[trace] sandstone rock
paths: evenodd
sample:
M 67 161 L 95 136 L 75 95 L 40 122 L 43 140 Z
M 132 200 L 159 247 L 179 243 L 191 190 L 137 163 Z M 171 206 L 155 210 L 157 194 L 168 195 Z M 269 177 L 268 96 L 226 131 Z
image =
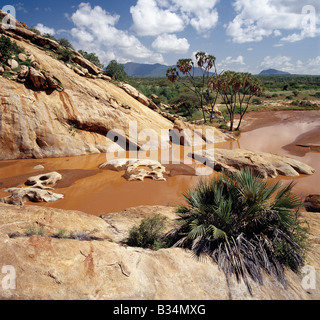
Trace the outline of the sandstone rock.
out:
M 29 201 L 34 202 L 51 202 L 59 200 L 64 198 L 64 195 L 60 194 L 57 194 L 50 191 L 31 187 L 32 188 L 10 188 L 3 191 L 5 192 L 12 193 L 11 196 L 5 197 L 6 198 L 1 198 L 0 201 L 1 202 L 8 204 L 17 205 L 23 205 L 24 203 Z
M 25 66 L 26 65 L 21 65 L 20 68 L 19 75 L 18 73 L 19 78 L 24 79 L 28 77 L 29 73 L 29 67 Z
M 37 61 L 33 61 L 32 63 L 32 67 L 37 70 L 40 70 L 41 68 L 40 63 Z
M 100 169 L 111 170 L 120 172 L 126 170 L 127 166 L 137 161 L 137 159 L 132 159 L 122 158 L 120 159 L 114 159 L 106 162 L 100 165 L 99 166 Z
M 175 134 L 175 138 L 180 137 L 180 141 L 182 145 L 189 146 L 201 145 L 203 143 L 211 144 L 223 142 L 230 140 L 235 139 L 231 134 L 223 133 L 219 130 L 214 127 L 202 125 L 196 125 L 185 122 L 179 119 L 175 119 L 174 124 L 174 129 L 177 130 L 178 134 Z
M 126 93 L 112 82 L 97 78 L 93 81 L 84 77 L 75 77 L 74 72 L 58 60 L 46 55 L 44 51 L 29 43 L 17 41 L 18 45 L 34 56 L 44 70 L 51 71 L 54 79 L 59 79 L 65 89 L 60 92 L 59 88 L 51 92 L 41 92 L 49 88 L 46 78 L 40 70 L 32 70 L 36 86 L 40 88 L 36 91 L 26 86 L 2 77 L 0 79 L 0 104 L 2 122 L 0 128 L 0 159 L 35 158 L 71 156 L 106 152 L 110 144 L 110 140 L 106 138 L 107 133 L 115 128 L 122 131 L 121 137 L 127 141 L 129 140 L 129 122 L 136 122 L 139 130 L 152 129 L 160 137 L 162 129 L 172 129 L 172 124 L 167 120 Z M 70 131 L 71 124 L 76 124 L 77 130 Z M 127 110 L 120 107 L 122 105 L 129 105 L 131 109 Z
M 58 88 L 59 87 L 59 83 L 58 82 L 55 78 L 50 71 L 42 71 L 42 73 L 46 79 L 47 84 L 49 88 L 54 89 Z
M 125 172 L 124 177 L 129 181 L 144 181 L 144 179 L 149 178 L 156 181 L 166 181 L 166 180 L 163 175 L 164 174 L 166 173 L 166 168 L 159 163 L 158 161 L 146 160 L 137 160 L 137 161 L 128 165 Z
M 8 62 L 8 65 L 12 68 L 10 69 L 15 69 L 19 68 L 19 66 L 18 62 L 14 59 L 8 59 L 7 64 Z
M 46 187 L 46 186 L 51 185 L 55 185 L 57 182 L 58 181 L 62 179 L 62 175 L 57 172 L 51 172 L 49 173 L 43 174 L 31 177 L 29 177 L 25 183 L 25 185 L 30 186 L 34 187 L 32 188 L 37 188 L 49 190 L 53 190 L 54 189 L 50 187 Z
M 33 169 L 36 170 L 40 170 L 44 169 L 44 166 L 40 165 L 35 166 Z
M 86 74 L 81 70 L 78 68 L 76 67 L 72 70 L 74 70 L 74 72 L 81 76 L 85 77 Z
M 2 65 L 0 65 L 0 74 L 1 76 L 4 72 L 5 71 Z
M 306 197 L 305 202 L 304 204 L 307 211 L 310 212 L 320 212 L 320 195 L 308 195 L 310 196 Z
M 150 178 L 157 181 L 167 181 L 163 176 L 164 173 L 166 173 L 166 168 L 157 161 L 146 159 L 131 159 L 121 158 L 119 159 L 114 159 L 106 162 L 100 165 L 99 168 L 102 169 L 117 171 L 125 171 L 124 177 L 129 181 L 142 181 L 146 178 Z
M 84 68 L 86 68 L 90 73 L 94 75 L 98 75 L 98 74 L 103 72 L 103 70 L 99 68 L 89 61 L 83 57 L 78 53 L 74 51 L 73 53 L 75 54 L 74 58 L 73 59 L 74 61 Z
M 18 55 L 19 60 L 23 62 L 27 60 L 28 58 L 26 54 L 20 53 Z
M 252 168 L 256 174 L 258 174 L 265 178 L 269 177 L 274 178 L 280 174 L 281 175 L 292 177 L 298 176 L 301 174 L 311 175 L 316 171 L 309 166 L 297 160 L 289 158 L 266 153 L 249 151 L 240 149 L 231 150 L 221 149 L 210 149 L 212 150 L 197 151 L 188 155 L 204 164 L 218 171 L 235 172 L 240 169 L 246 167 Z
M 111 81 L 112 80 L 111 77 L 105 75 L 101 75 L 101 79 L 105 80 L 106 81 Z
M 139 223 L 143 218 L 160 212 L 171 220 L 176 219 L 175 209 L 168 207 L 141 207 L 129 209 L 100 218 L 78 212 L 28 206 L 18 207 L 0 204 L 0 249 L 2 260 L 16 269 L 17 278 L 15 290 L 6 290 L 0 285 L 0 299 L 23 300 L 224 300 L 318 300 L 320 296 L 319 286 L 314 290 L 305 290 L 302 286 L 302 280 L 305 275 L 286 271 L 288 286 L 287 290 L 273 278 L 263 273 L 264 286 L 251 282 L 254 296 L 250 296 L 244 283 L 239 283 L 232 276 L 228 281 L 216 265 L 208 261 L 196 261 L 189 251 L 177 248 L 154 251 L 124 246 L 120 243 L 127 237 L 129 228 Z M 313 233 L 315 237 L 307 263 L 315 268 L 317 278 L 319 275 L 319 254 L 315 254 L 319 247 L 319 229 L 313 228 L 320 219 L 311 213 L 305 219 L 312 219 Z M 59 230 L 64 230 L 67 236 L 80 231 L 93 237 L 91 241 L 83 241 L 67 238 L 59 238 L 55 236 Z M 26 236 L 26 230 L 32 225 L 44 228 L 45 236 Z
M 39 71 L 32 67 L 30 67 L 29 70 L 29 78 L 32 82 L 34 87 L 37 89 L 46 89 L 48 88 L 48 84 L 47 83 L 46 78 L 43 74 L 43 73 Z

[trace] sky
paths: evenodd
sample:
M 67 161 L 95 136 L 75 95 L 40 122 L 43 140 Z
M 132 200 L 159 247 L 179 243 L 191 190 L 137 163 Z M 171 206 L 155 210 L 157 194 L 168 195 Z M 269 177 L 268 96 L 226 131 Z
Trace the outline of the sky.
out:
M 133 62 L 143 63 L 173 65 L 181 58 L 193 58 L 196 51 L 202 51 L 215 56 L 218 72 L 229 70 L 256 74 L 263 70 L 271 68 L 297 74 L 309 74 L 320 75 L 320 0 L 121 0 L 115 1 L 103 0 L 79 1 L 75 0 L 35 1 L 28 0 L 14 1 L 6 0 L 0 2 L 0 9 L 6 5 L 11 5 L 15 10 L 16 19 L 24 22 L 30 27 L 36 27 L 41 33 L 49 33 L 58 38 L 68 38 L 76 50 L 83 50 L 96 53 L 105 66 L 112 60 L 116 60 L 120 63 Z

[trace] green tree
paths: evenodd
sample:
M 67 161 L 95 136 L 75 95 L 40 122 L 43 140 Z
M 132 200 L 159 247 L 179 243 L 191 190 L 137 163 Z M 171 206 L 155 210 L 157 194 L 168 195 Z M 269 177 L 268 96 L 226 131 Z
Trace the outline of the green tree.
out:
M 64 38 L 61 38 L 57 40 L 60 45 L 68 49 L 74 49 L 72 45 L 69 40 Z
M 182 59 L 178 60 L 177 64 L 177 68 L 169 68 L 166 73 L 168 80 L 173 83 L 179 81 L 185 86 L 192 92 L 194 93 L 197 98 L 200 108 L 203 114 L 204 122 L 208 121 L 207 120 L 204 106 L 209 104 L 212 109 L 210 120 L 212 120 L 214 107 L 217 100 L 218 94 L 213 95 L 208 92 L 207 88 L 207 84 L 212 68 L 214 71 L 215 75 L 217 75 L 216 67 L 215 64 L 216 58 L 212 55 L 207 54 L 203 52 L 197 52 L 195 56 L 196 60 L 196 66 L 192 59 Z M 196 68 L 201 71 L 200 82 L 197 82 L 195 74 Z M 182 75 L 186 77 L 187 81 L 183 80 L 179 72 L 180 71 Z
M 188 191 L 184 196 L 187 202 L 187 206 L 182 206 L 179 210 L 180 214 L 181 226 L 171 232 L 170 238 L 177 246 L 191 249 L 197 257 L 204 255 L 209 256 L 227 276 L 235 274 L 238 280 L 243 279 L 251 293 L 251 289 L 248 279 L 249 277 L 263 285 L 262 274 L 262 269 L 273 275 L 285 286 L 286 282 L 284 271 L 284 265 L 297 272 L 304 264 L 304 260 L 306 247 L 307 231 L 298 217 L 297 210 L 301 204 L 300 199 L 292 193 L 293 183 L 283 187 L 280 182 L 270 184 L 265 180 L 255 176 L 251 169 L 243 169 L 237 173 L 231 176 L 223 174 L 207 182 L 203 181 L 195 188 Z
M 94 64 L 99 68 L 104 69 L 104 65 L 100 62 L 99 57 L 94 53 L 89 53 L 85 51 L 81 50 L 77 51 L 86 59 L 93 63 Z
M 236 130 L 239 130 L 244 116 L 248 109 L 250 102 L 253 96 L 261 97 L 264 89 L 259 79 L 255 78 L 249 73 L 239 73 L 231 71 L 227 71 L 222 74 L 215 77 L 211 77 L 208 82 L 208 87 L 215 91 L 218 91 L 222 97 L 225 104 L 227 108 L 230 118 L 230 131 L 233 131 L 234 123 L 234 117 L 237 110 L 240 115 L 240 120 Z
M 121 81 L 125 81 L 127 79 L 127 75 L 126 73 L 123 65 L 118 63 L 116 60 L 112 60 L 108 65 L 105 70 L 105 74 L 115 80 Z

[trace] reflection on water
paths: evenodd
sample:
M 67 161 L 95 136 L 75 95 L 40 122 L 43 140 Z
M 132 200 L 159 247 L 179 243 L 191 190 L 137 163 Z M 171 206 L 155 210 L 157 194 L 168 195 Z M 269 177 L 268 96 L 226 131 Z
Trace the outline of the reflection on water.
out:
M 171 177 L 165 182 L 147 180 L 143 182 L 128 182 L 122 177 L 123 173 L 106 170 L 99 170 L 98 166 L 106 160 L 104 154 L 68 158 L 15 160 L 11 161 L 0 161 L 0 197 L 8 196 L 2 191 L 9 186 L 22 186 L 27 177 L 50 171 L 57 171 L 62 173 L 64 182 L 57 183 L 55 192 L 65 194 L 65 199 L 52 203 L 33 204 L 38 206 L 59 208 L 63 209 L 78 210 L 96 215 L 119 211 L 131 207 L 142 205 L 175 205 L 183 203 L 182 193 L 196 185 L 201 178 L 197 176 L 180 175 Z M 297 184 L 295 188 L 296 192 L 302 196 L 313 193 L 320 193 L 320 153 L 312 152 L 307 153 L 302 157 L 292 154 L 282 147 L 291 143 L 300 135 L 313 129 L 318 123 L 301 122 L 302 120 L 286 124 L 280 123 L 243 133 L 238 141 L 231 141 L 215 147 L 232 149 L 239 148 L 257 151 L 268 152 L 291 157 L 306 163 L 316 169 L 316 173 L 311 176 L 303 176 L 295 179 L 283 177 L 277 178 L 286 182 L 295 180 Z M 46 169 L 37 171 L 32 168 L 41 163 Z

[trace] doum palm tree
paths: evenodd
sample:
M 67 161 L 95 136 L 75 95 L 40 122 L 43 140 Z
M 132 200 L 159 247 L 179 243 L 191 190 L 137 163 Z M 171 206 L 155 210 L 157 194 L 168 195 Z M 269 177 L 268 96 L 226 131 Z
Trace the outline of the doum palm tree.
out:
M 255 176 L 251 169 L 242 169 L 237 173 L 230 175 L 222 174 L 217 178 L 207 181 L 201 181 L 196 188 L 190 190 L 184 194 L 187 204 L 179 208 L 181 225 L 169 235 L 176 246 L 190 249 L 198 257 L 205 255 L 211 258 L 227 276 L 235 275 L 238 280 L 243 279 L 252 295 L 252 290 L 248 280 L 250 278 L 263 284 L 262 270 L 273 275 L 286 287 L 286 281 L 284 271 L 286 266 L 296 271 L 304 265 L 304 242 L 306 238 L 306 232 L 298 218 L 298 209 L 302 202 L 292 191 L 293 183 L 283 187 L 280 182 L 270 183 L 260 177 Z

